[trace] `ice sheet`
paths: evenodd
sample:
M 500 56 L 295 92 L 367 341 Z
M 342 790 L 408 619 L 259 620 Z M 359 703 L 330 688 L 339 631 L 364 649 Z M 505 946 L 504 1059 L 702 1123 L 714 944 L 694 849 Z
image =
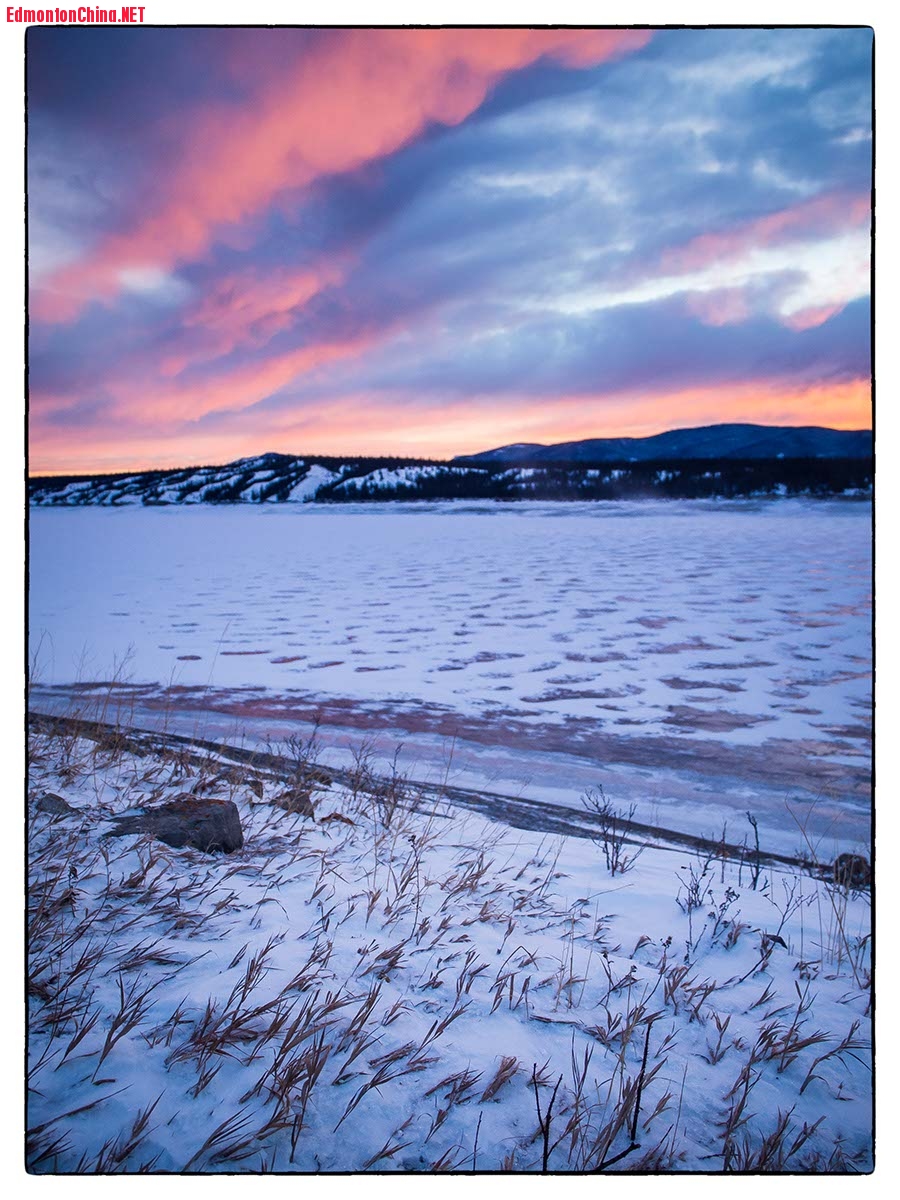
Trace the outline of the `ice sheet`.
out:
M 603 504 L 475 504 L 35 510 L 31 518 L 31 643 L 38 681 L 44 685 L 124 679 L 189 696 L 233 696 L 287 719 L 316 704 L 379 714 L 373 725 L 433 737 L 447 731 L 449 717 L 473 744 L 579 754 L 653 770 L 655 746 L 660 767 L 691 772 L 691 746 L 700 759 L 718 746 L 733 764 L 723 773 L 752 782 L 758 765 L 783 764 L 769 784 L 866 803 L 871 700 L 870 509 L 867 503 L 783 500 L 766 502 Z

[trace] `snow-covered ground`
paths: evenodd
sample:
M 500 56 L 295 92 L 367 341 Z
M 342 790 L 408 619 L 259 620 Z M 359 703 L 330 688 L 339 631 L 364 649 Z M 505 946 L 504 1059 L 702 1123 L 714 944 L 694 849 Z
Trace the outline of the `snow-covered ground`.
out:
M 422 806 L 401 778 L 379 787 L 359 759 L 356 787 L 314 791 L 314 820 L 271 805 L 285 786 L 264 771 L 176 753 L 140 753 L 113 738 L 91 743 L 63 731 L 35 734 L 30 750 L 30 1168 L 34 1171 L 541 1171 L 868 1170 L 872 1154 L 868 894 L 804 875 L 744 867 L 717 858 L 604 840 L 554 839 L 504 827 L 430 801 Z M 133 835 L 103 841 L 109 816 L 186 793 L 233 800 L 244 824 L 244 849 L 226 857 L 170 848 Z M 50 789 L 76 810 L 60 816 L 38 811 L 38 799 Z M 314 748 L 304 748 L 299 761 L 308 779 Z
M 708 832 L 730 816 L 758 810 L 778 837 L 796 835 L 785 804 L 811 806 L 838 844 L 868 844 L 871 679 L 870 506 L 856 501 L 784 501 L 316 506 L 35 509 L 31 516 L 31 628 L 35 707 L 61 709 L 72 697 L 58 686 L 115 680 L 140 685 L 124 702 L 146 724 L 155 710 L 175 729 L 214 712 L 250 736 L 280 734 L 319 710 L 330 726 L 373 732 L 434 763 L 456 738 L 455 763 L 464 780 L 561 799 L 595 782 L 663 824 Z
M 391 489 L 404 486 L 413 487 L 423 480 L 432 480 L 444 477 L 456 477 L 461 478 L 479 473 L 477 468 L 463 467 L 455 467 L 444 465 L 420 465 L 392 469 L 380 468 L 361 476 L 349 479 L 337 485 L 336 490 L 351 494 L 365 488 L 370 490 Z

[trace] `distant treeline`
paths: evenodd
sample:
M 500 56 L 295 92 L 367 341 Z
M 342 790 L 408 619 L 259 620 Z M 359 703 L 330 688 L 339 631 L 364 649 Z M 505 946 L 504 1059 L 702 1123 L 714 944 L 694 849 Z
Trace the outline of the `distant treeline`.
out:
M 855 491 L 864 492 L 872 489 L 872 463 L 857 459 L 809 459 L 761 460 L 671 460 L 641 463 L 618 462 L 592 468 L 579 464 L 562 464 L 525 469 L 494 466 L 424 477 L 392 486 L 364 478 L 372 468 L 353 471 L 358 480 L 356 488 L 331 485 L 318 492 L 316 501 L 351 502 L 363 500 L 460 499 L 610 500 L 661 497 L 676 499 L 735 498 L 757 495 L 804 495 L 829 497 Z
M 216 468 L 190 468 L 92 476 L 36 478 L 29 481 L 29 496 L 35 504 L 98 504 L 249 503 L 284 502 L 316 466 L 323 480 L 313 493 L 316 503 L 357 503 L 361 501 L 462 500 L 631 500 L 651 497 L 678 499 L 735 498 L 768 495 L 825 497 L 869 493 L 873 479 L 873 461 L 859 458 L 673 459 L 642 462 L 619 461 L 600 464 L 564 463 L 527 467 L 504 464 L 474 465 L 394 457 L 357 458 L 270 454 Z

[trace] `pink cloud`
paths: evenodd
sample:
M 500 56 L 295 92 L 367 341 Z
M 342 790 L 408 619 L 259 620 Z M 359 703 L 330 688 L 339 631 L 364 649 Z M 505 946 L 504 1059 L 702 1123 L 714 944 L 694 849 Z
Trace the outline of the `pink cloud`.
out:
M 110 300 L 120 290 L 120 271 L 152 267 L 165 271 L 201 256 L 223 230 L 263 212 L 281 192 L 306 186 L 324 176 L 361 167 L 393 153 L 419 136 L 431 124 L 456 125 L 476 110 L 502 75 L 548 57 L 569 67 L 586 67 L 643 47 L 652 34 L 643 30 L 492 29 L 350 29 L 332 32 L 265 86 L 253 105 L 237 111 L 233 105 L 209 104 L 189 115 L 184 152 L 165 174 L 164 193 L 152 209 L 136 217 L 129 232 L 108 236 L 86 258 L 55 273 L 32 298 L 32 316 L 50 322 L 69 322 L 90 299 Z
M 195 331 L 201 340 L 198 346 L 167 356 L 159 367 L 165 377 L 177 376 L 188 366 L 218 358 L 240 347 L 260 348 L 293 323 L 295 317 L 314 297 L 344 279 L 345 268 L 335 262 L 297 270 L 253 268 L 231 274 L 217 281 L 211 292 L 203 296 L 181 316 L 181 326 L 190 333 Z
M 800 310 L 782 318 L 782 323 L 793 330 L 801 331 L 813 328 L 823 324 L 842 311 L 845 305 L 840 303 L 809 307 Z
M 681 274 L 700 270 L 714 263 L 739 257 L 754 249 L 816 238 L 842 231 L 866 226 L 870 219 L 870 196 L 866 193 L 834 192 L 808 200 L 766 216 L 749 221 L 728 230 L 699 235 L 681 246 L 668 249 L 660 256 L 659 269 L 666 274 Z
M 709 291 L 700 291 L 688 293 L 686 299 L 686 306 L 689 312 L 705 324 L 716 327 L 744 322 L 752 315 L 752 310 L 748 302 L 746 290 L 742 288 L 726 288 Z
M 105 428 L 121 428 L 124 443 L 146 428 L 148 439 L 164 442 L 180 433 L 185 442 L 185 453 L 191 457 L 195 434 L 187 431 L 193 423 L 213 413 L 220 413 L 232 420 L 293 382 L 339 360 L 357 357 L 369 350 L 379 335 L 364 333 L 349 337 L 337 337 L 237 366 L 223 365 L 206 369 L 198 378 L 179 379 L 171 369 L 168 377 L 156 374 L 149 368 L 139 370 L 137 360 L 128 357 L 103 381 L 104 413 L 94 422 L 73 422 L 66 419 L 66 412 L 76 413 L 82 401 L 76 396 L 50 394 L 33 388 L 29 397 L 29 436 L 35 453 L 48 439 L 54 441 L 57 424 L 65 437 L 82 436 L 103 441 Z M 263 435 L 268 423 L 279 420 L 273 413 L 258 418 Z
M 810 329 L 823 324 L 841 312 L 847 305 L 843 301 L 808 307 L 786 315 L 773 310 L 772 303 L 778 297 L 761 295 L 751 287 L 736 287 L 694 292 L 685 293 L 685 307 L 704 324 L 715 327 L 741 323 L 765 311 L 786 327 L 798 332 Z
M 299 377 L 337 360 L 359 355 L 372 346 L 373 337 L 364 335 L 355 338 L 321 343 L 304 347 L 260 361 L 209 373 L 197 381 L 138 379 L 133 374 L 108 383 L 108 390 L 113 397 L 116 413 L 127 418 L 152 413 L 152 421 L 164 427 L 168 423 L 196 420 L 213 412 L 245 409 L 272 395 Z

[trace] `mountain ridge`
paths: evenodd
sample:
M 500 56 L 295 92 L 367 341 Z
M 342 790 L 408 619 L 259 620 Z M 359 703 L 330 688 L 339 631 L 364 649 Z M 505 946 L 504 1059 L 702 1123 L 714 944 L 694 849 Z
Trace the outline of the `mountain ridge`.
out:
M 222 465 L 77 476 L 36 477 L 29 480 L 29 501 L 36 506 L 213 504 L 232 503 L 341 503 L 380 500 L 574 500 L 743 497 L 750 496 L 867 494 L 871 488 L 872 432 L 805 427 L 722 424 L 666 432 L 645 438 L 590 439 L 547 446 L 524 442 L 446 461 L 419 458 L 340 456 L 298 456 L 270 451 Z
M 643 462 L 670 459 L 796 458 L 869 458 L 873 452 L 872 430 L 840 430 L 822 426 L 780 426 L 745 423 L 723 423 L 668 431 L 644 437 L 593 438 L 547 445 L 535 443 L 516 443 L 469 455 L 456 456 L 452 462 L 476 465 L 507 465 L 533 466 L 553 463 L 596 464 L 620 461 Z

